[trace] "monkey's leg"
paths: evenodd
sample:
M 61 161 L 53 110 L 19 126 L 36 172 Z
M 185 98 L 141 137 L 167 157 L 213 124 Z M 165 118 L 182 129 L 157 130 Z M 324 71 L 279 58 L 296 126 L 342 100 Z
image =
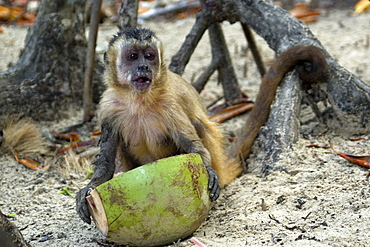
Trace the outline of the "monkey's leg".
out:
M 112 130 L 110 126 L 106 123 L 102 125 L 102 131 L 100 139 L 100 152 L 94 162 L 95 167 L 93 176 L 91 180 L 87 186 L 79 191 L 76 196 L 76 209 L 82 220 L 89 224 L 91 223 L 90 213 L 89 213 L 86 200 L 86 196 L 88 196 L 95 187 L 109 180 L 113 177 L 115 169 L 115 161 L 117 145 L 117 139 Z

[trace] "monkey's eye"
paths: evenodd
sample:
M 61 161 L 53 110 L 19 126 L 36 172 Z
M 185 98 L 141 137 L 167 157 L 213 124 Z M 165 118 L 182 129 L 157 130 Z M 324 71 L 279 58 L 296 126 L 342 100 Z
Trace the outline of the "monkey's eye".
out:
M 127 58 L 130 60 L 134 60 L 138 59 L 138 54 L 136 53 L 132 53 L 128 54 Z
M 151 53 L 145 53 L 144 57 L 146 57 L 144 58 L 151 61 L 155 59 L 155 54 Z

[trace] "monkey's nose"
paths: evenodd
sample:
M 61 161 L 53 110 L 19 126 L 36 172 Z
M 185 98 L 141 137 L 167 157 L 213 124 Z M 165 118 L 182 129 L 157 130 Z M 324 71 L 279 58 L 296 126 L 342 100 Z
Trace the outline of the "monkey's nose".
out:
M 143 64 L 141 65 L 139 65 L 137 69 L 139 73 L 140 72 L 145 72 L 149 71 L 149 67 L 147 65 Z

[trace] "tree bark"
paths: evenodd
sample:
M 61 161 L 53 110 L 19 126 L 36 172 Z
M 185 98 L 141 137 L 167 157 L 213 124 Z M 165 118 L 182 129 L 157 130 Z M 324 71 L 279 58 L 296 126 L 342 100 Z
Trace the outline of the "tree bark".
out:
M 17 114 L 21 113 L 33 117 L 34 119 L 53 120 L 63 117 L 63 112 L 68 109 L 82 105 L 83 87 L 86 53 L 85 22 L 85 1 L 74 1 L 60 0 L 50 1 L 42 0 L 36 21 L 29 30 L 25 40 L 25 48 L 17 64 L 4 73 L 0 74 L 0 84 L 2 89 L 0 92 L 0 114 Z M 95 78 L 99 78 L 102 70 L 96 66 Z M 99 79 L 94 79 L 94 88 L 97 92 L 98 83 Z M 99 94 L 94 94 L 94 101 L 98 102 L 99 98 Z
M 262 78 L 265 75 L 266 71 L 266 69 L 259 52 L 258 49 L 257 45 L 254 38 L 253 34 L 248 26 L 244 23 L 241 23 L 242 26 L 244 34 L 248 42 L 248 45 L 252 53 L 254 59 L 256 63 L 257 68 Z
M 180 49 L 172 58 L 169 68 L 171 71 L 177 74 L 182 75 L 188 62 L 198 43 L 202 37 L 204 33 L 209 27 L 213 23 L 221 22 L 227 20 L 233 23 L 237 21 L 238 16 L 235 8 L 235 4 L 230 0 L 225 0 L 221 1 L 215 0 L 201 0 L 202 10 L 198 13 L 196 17 L 196 21 L 186 38 Z
M 328 126 L 328 128 L 343 134 L 349 135 L 366 133 L 370 131 L 370 94 L 370 87 L 343 68 L 327 53 L 320 43 L 311 32 L 306 24 L 296 19 L 283 9 L 274 4 L 272 0 L 226 0 L 220 1 L 212 0 L 208 0 L 203 7 L 202 11 L 198 14 L 196 22 L 179 51 L 173 57 L 169 68 L 176 73 L 182 74 L 185 67 L 197 43 L 206 29 L 210 26 L 211 23 L 227 20 L 231 22 L 239 21 L 249 26 L 259 35 L 266 40 L 268 44 L 278 55 L 282 52 L 296 45 L 313 45 L 322 48 L 326 55 L 330 73 L 329 79 L 324 83 L 320 85 L 315 85 L 305 94 L 314 109 L 318 109 L 317 104 L 323 102 L 326 107 L 319 112 L 315 111 L 322 122 Z
M 258 136 L 254 144 L 254 150 L 258 157 L 262 159 L 257 163 L 262 165 L 258 168 L 265 176 L 275 167 L 275 163 L 280 160 L 280 154 L 285 150 L 291 149 L 293 144 L 299 140 L 300 134 L 300 123 L 299 118 L 301 110 L 301 102 L 303 97 L 301 84 L 296 82 L 300 81 L 297 72 L 289 72 L 286 76 L 285 81 L 281 84 L 276 96 L 275 100 L 271 107 L 270 115 L 268 120 L 264 126 L 260 131 Z
M 182 75 L 188 62 L 196 47 L 205 32 L 212 22 L 211 13 L 203 10 L 197 14 L 196 18 L 196 22 L 193 26 L 189 34 L 186 36 L 185 40 L 180 49 L 172 58 L 169 67 L 171 71 L 177 74 Z M 210 74 L 214 73 L 212 71 Z
M 197 16 L 196 22 L 179 51 L 173 57 L 169 68 L 176 73 L 182 74 L 189 59 L 204 31 L 213 23 L 227 20 L 232 23 L 240 21 L 244 27 L 250 27 L 267 42 L 277 55 L 288 49 L 298 45 L 313 45 L 322 49 L 326 55 L 330 75 L 326 82 L 319 84 L 304 87 L 300 85 L 298 76 L 294 73 L 288 73 L 282 82 L 271 111 L 269 119 L 260 132 L 255 144 L 258 148 L 259 156 L 265 157 L 262 163 L 262 170 L 265 174 L 272 168 L 283 150 L 288 149 L 298 140 L 300 132 L 299 116 L 301 105 L 301 99 L 309 103 L 319 122 L 327 128 L 344 136 L 369 133 L 370 129 L 370 87 L 343 68 L 328 54 L 311 32 L 306 24 L 296 19 L 283 9 L 279 7 L 271 0 L 209 0 L 202 3 L 202 10 Z M 202 79 L 207 78 L 218 67 L 212 63 L 202 75 Z M 195 85 L 198 89 L 204 87 L 197 81 Z M 241 157 L 248 158 L 241 153 Z
M 173 71 L 181 74 L 202 32 L 212 23 L 225 20 L 232 22 L 238 21 L 249 26 L 259 35 L 266 40 L 268 44 L 278 55 L 284 51 L 298 45 L 313 45 L 322 49 L 326 55 L 330 74 L 326 82 L 304 88 L 299 85 L 299 79 L 296 75 L 289 73 L 283 81 L 274 103 L 267 123 L 260 133 L 256 145 L 260 147 L 257 152 L 263 152 L 264 160 L 262 164 L 262 170 L 267 173 L 279 158 L 279 154 L 284 150 L 289 148 L 298 139 L 300 131 L 299 116 L 301 100 L 301 91 L 303 91 L 304 102 L 308 102 L 320 123 L 328 129 L 345 136 L 368 133 L 370 129 L 370 87 L 343 68 L 332 58 L 311 32 L 306 24 L 296 19 L 286 11 L 276 5 L 270 0 L 226 0 L 220 1 L 208 0 L 202 10 L 197 17 L 196 23 L 177 54 L 173 57 L 170 67 Z
M 133 28 L 137 26 L 138 14 L 138 0 L 122 0 L 122 1 L 119 12 L 119 17 L 117 25 L 120 31 L 121 30 L 125 28 Z
M 305 101 L 309 102 L 319 121 L 329 129 L 344 136 L 348 136 L 356 134 L 364 134 L 370 132 L 370 87 L 343 68 L 326 52 L 324 48 L 311 32 L 305 23 L 299 21 L 269 0 L 260 1 L 254 0 L 234 0 L 240 21 L 249 25 L 259 35 L 264 38 L 272 49 L 278 54 L 296 45 L 312 45 L 322 48 L 326 54 L 330 74 L 328 80 L 324 83 L 307 88 L 304 93 Z M 256 142 L 261 148 L 255 149 L 265 154 L 259 156 L 265 157 L 262 163 L 263 171 L 267 173 L 277 160 L 282 150 L 289 148 L 299 135 L 298 109 L 300 109 L 300 100 L 297 101 L 298 95 L 296 85 L 299 81 L 298 77 L 286 76 L 281 86 L 282 92 L 277 95 L 268 121 L 262 130 Z M 286 94 L 290 92 L 294 93 L 290 97 Z
M 0 210 L 0 246 L 7 247 L 28 247 L 30 246 L 24 239 L 21 233 L 15 225 L 11 223 L 5 215 L 4 216 Z
M 224 95 L 225 99 L 227 105 L 232 105 L 232 102 L 242 98 L 242 94 L 240 90 L 234 69 L 223 33 L 221 26 L 217 23 L 213 23 L 209 28 L 209 33 L 212 50 L 213 62 L 217 61 L 218 65 L 218 80 L 222 85 L 224 91 Z
M 93 95 L 92 84 L 95 65 L 95 54 L 97 37 L 99 26 L 100 16 L 100 12 L 102 0 L 94 0 L 91 10 L 91 16 L 89 30 L 89 37 L 87 49 L 86 66 L 84 77 L 84 83 L 83 106 L 83 111 L 84 111 L 82 120 L 84 123 L 89 121 L 93 118 L 95 114 L 93 102 Z
M 258 34 L 266 40 L 269 46 L 279 54 L 284 51 L 296 45 L 313 45 L 319 47 L 325 51 L 329 68 L 330 75 L 327 81 L 320 85 L 315 85 L 312 89 L 307 92 L 307 96 L 311 98 L 311 102 L 316 105 L 322 102 L 327 106 L 320 112 L 321 116 L 319 116 L 329 128 L 339 133 L 348 135 L 369 133 L 370 129 L 370 87 L 352 74 L 343 68 L 327 53 L 324 48 L 311 32 L 305 23 L 299 21 L 293 17 L 284 10 L 278 7 L 270 0 L 259 1 L 253 0 L 235 0 L 236 7 L 239 11 L 240 20 L 248 24 Z

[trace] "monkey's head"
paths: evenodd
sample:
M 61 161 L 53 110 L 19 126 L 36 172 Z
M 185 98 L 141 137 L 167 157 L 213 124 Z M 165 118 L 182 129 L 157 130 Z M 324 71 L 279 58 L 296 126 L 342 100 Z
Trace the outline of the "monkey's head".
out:
M 131 89 L 135 92 L 141 94 L 146 92 L 152 88 L 160 85 L 156 85 L 157 80 L 159 82 L 163 80 L 158 80 L 161 74 L 165 72 L 163 59 L 161 43 L 159 40 L 151 30 L 143 28 L 136 28 L 132 29 L 124 29 L 113 36 L 109 43 L 109 47 L 104 59 L 106 64 L 105 81 L 108 85 L 112 84 L 120 86 L 124 88 Z

